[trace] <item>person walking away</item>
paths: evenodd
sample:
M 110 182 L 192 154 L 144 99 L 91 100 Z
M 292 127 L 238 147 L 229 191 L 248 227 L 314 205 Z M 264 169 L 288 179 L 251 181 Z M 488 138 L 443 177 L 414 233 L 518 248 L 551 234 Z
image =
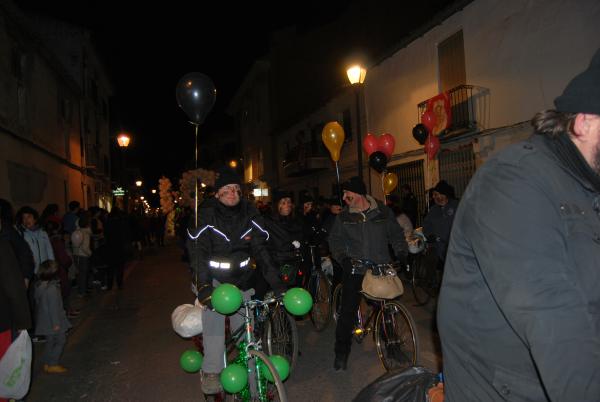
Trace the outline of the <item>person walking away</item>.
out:
M 80 297 L 84 297 L 88 289 L 90 269 L 90 259 L 92 254 L 91 245 L 91 240 L 92 232 L 90 226 L 90 214 L 83 210 L 77 223 L 77 228 L 71 235 L 71 241 L 73 249 L 73 258 L 78 271 L 78 293 Z
M 63 373 L 68 370 L 60 364 L 60 360 L 66 341 L 66 334 L 71 325 L 66 316 L 63 306 L 58 277 L 58 262 L 51 260 L 46 260 L 40 266 L 38 272 L 38 281 L 35 288 L 35 314 L 36 318 L 35 329 L 35 335 L 46 336 L 46 343 L 42 359 L 44 372 L 49 373 Z
M 438 306 L 438 322 L 443 354 L 446 402 L 495 401 L 559 401 L 596 402 L 600 400 L 600 207 L 600 48 L 588 68 L 569 82 L 563 93 L 554 100 L 555 109 L 539 112 L 532 119 L 534 133 L 528 140 L 514 144 L 494 155 L 480 167 L 464 193 L 453 227 Z
M 18 331 L 26 330 L 31 327 L 31 319 L 24 278 L 21 273 L 21 268 L 13 250 L 10 240 L 6 237 L 0 235 L 0 359 L 2 358 L 13 341 L 16 337 Z M 0 214 L 2 214 L 5 204 L 0 203 Z M 4 229 L 4 224 L 0 220 L 0 230 Z M 8 399 L 0 398 L 0 402 L 8 402 Z
M 388 245 L 392 248 L 396 258 L 405 260 L 407 253 L 407 245 L 402 229 L 398 224 L 391 210 L 381 202 L 366 194 L 366 186 L 360 178 L 355 176 L 342 184 L 343 200 L 347 205 L 337 217 L 329 235 L 329 244 L 334 259 L 340 262 L 343 270 L 343 287 L 342 310 L 336 326 L 334 370 L 346 370 L 348 358 L 352 343 L 352 331 L 357 309 L 360 301 L 363 277 L 364 273 L 357 271 L 352 263 L 352 259 L 366 259 L 378 264 L 391 262 L 391 258 Z
M 108 217 L 105 227 L 106 255 L 108 264 L 107 271 L 106 288 L 103 290 L 111 290 L 116 277 L 117 285 L 119 289 L 123 288 L 124 267 L 128 259 L 131 255 L 131 241 L 129 220 L 126 214 L 117 207 L 113 207 Z

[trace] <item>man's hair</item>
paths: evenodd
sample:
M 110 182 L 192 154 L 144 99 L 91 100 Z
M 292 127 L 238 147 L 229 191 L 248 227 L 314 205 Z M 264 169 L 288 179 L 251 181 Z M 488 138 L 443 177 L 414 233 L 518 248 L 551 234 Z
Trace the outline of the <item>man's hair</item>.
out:
M 39 214 L 36 210 L 29 206 L 22 206 L 17 213 L 17 222 L 18 224 L 22 224 L 23 215 L 25 214 L 29 214 L 33 216 L 33 217 L 36 222 L 39 220 Z
M 573 127 L 576 115 L 575 113 L 562 112 L 550 109 L 548 110 L 544 110 L 539 112 L 532 118 L 531 123 L 536 132 L 547 135 L 551 137 L 556 137 L 562 133 L 567 132 L 570 136 L 572 133 Z
M 71 201 L 70 203 L 69 201 L 68 207 L 70 211 L 73 211 L 80 207 L 80 203 L 77 201 Z

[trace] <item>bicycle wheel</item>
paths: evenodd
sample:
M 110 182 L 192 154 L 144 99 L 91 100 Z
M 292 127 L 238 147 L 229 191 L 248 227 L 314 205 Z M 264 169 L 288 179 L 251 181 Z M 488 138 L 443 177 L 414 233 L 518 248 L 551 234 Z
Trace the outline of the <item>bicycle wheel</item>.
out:
M 268 319 L 265 323 L 263 338 L 263 344 L 266 344 L 266 350 L 269 355 L 277 354 L 286 358 L 290 363 L 290 370 L 294 370 L 298 355 L 298 331 L 295 319 L 283 309 L 282 305 L 278 305 L 270 311 Z
M 342 285 L 340 282 L 335 288 L 333 294 L 332 303 L 332 307 L 333 313 L 332 315 L 335 322 L 337 323 L 338 320 L 341 314 L 342 308 L 342 292 L 343 290 Z
M 419 305 L 423 305 L 427 304 L 430 298 L 430 293 L 427 288 L 428 276 L 428 266 L 424 262 L 425 257 L 421 254 L 416 256 L 413 260 L 412 275 L 411 286 L 412 284 L 412 291 L 416 301 Z
M 316 330 L 320 332 L 326 328 L 331 318 L 331 285 L 323 272 L 319 270 L 310 279 L 311 283 L 309 286 L 310 291 L 313 298 L 313 306 L 310 314 L 310 318 Z
M 385 301 L 382 308 L 378 313 L 376 320 L 374 335 L 378 355 L 385 369 L 389 370 L 401 368 L 406 368 L 417 364 L 419 351 L 419 342 L 414 321 L 408 310 L 401 303 L 394 301 Z
M 250 367 L 255 367 L 256 358 L 257 359 L 261 360 L 265 368 L 269 370 L 274 379 L 273 383 L 264 380 L 263 383 L 266 384 L 266 388 L 262 398 L 258 394 L 258 392 L 251 392 L 250 401 L 271 402 L 287 402 L 287 395 L 283 384 L 275 368 L 269 359 L 267 355 L 260 351 L 251 349 L 247 351 L 249 356 L 248 365 Z M 246 401 L 238 394 L 226 394 L 225 400 L 230 402 L 239 401 Z M 255 383 L 253 384 L 249 384 L 251 390 L 257 390 L 259 384 Z M 250 374 L 248 382 L 256 381 L 256 375 Z

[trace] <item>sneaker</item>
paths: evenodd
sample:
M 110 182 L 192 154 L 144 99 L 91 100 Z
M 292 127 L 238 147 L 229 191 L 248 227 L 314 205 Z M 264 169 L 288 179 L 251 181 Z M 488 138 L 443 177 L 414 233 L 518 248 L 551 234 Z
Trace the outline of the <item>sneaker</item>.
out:
M 68 371 L 64 366 L 58 365 L 44 365 L 44 372 L 49 373 L 55 374 L 64 373 Z
M 218 373 L 206 373 L 202 372 L 201 388 L 202 392 L 207 395 L 212 395 L 217 394 L 223 391 L 223 389 L 220 381 L 220 377 Z
M 334 370 L 337 371 L 346 370 L 347 366 L 348 355 L 339 355 L 337 353 L 334 362 Z

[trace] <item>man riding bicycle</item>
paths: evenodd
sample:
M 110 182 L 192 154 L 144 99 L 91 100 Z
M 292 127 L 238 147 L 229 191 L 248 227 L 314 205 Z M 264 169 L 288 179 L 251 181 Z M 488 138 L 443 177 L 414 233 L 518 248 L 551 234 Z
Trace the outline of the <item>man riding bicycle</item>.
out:
M 392 211 L 381 202 L 366 194 L 366 187 L 363 181 L 357 177 L 353 177 L 342 184 L 343 200 L 347 205 L 337 217 L 329 235 L 329 244 L 334 259 L 341 263 L 343 270 L 343 288 L 342 309 L 340 317 L 337 322 L 336 333 L 334 370 L 345 370 L 352 343 L 352 329 L 356 312 L 360 301 L 364 272 L 353 266 L 352 259 L 370 260 L 377 264 L 390 262 L 391 258 L 388 245 L 392 246 L 396 258 L 404 260 L 407 254 L 407 245 L 403 231 L 397 222 Z
M 202 370 L 202 391 L 206 394 L 216 394 L 222 391 L 219 374 L 224 367 L 225 333 L 225 316 L 213 311 L 210 300 L 213 289 L 221 283 L 231 283 L 238 287 L 247 299 L 253 294 L 256 270 L 251 258 L 256 259 L 267 282 L 277 294 L 283 293 L 285 288 L 279 278 L 278 271 L 265 247 L 265 242 L 269 237 L 261 216 L 254 206 L 241 198 L 240 179 L 236 173 L 228 169 L 223 169 L 214 183 L 217 190 L 215 198 L 205 201 L 198 216 L 198 226 L 188 229 L 188 243 L 191 264 L 199 302 L 207 307 L 202 316 L 204 349 L 205 353 Z M 232 329 L 242 324 L 241 315 L 233 314 L 230 318 Z

